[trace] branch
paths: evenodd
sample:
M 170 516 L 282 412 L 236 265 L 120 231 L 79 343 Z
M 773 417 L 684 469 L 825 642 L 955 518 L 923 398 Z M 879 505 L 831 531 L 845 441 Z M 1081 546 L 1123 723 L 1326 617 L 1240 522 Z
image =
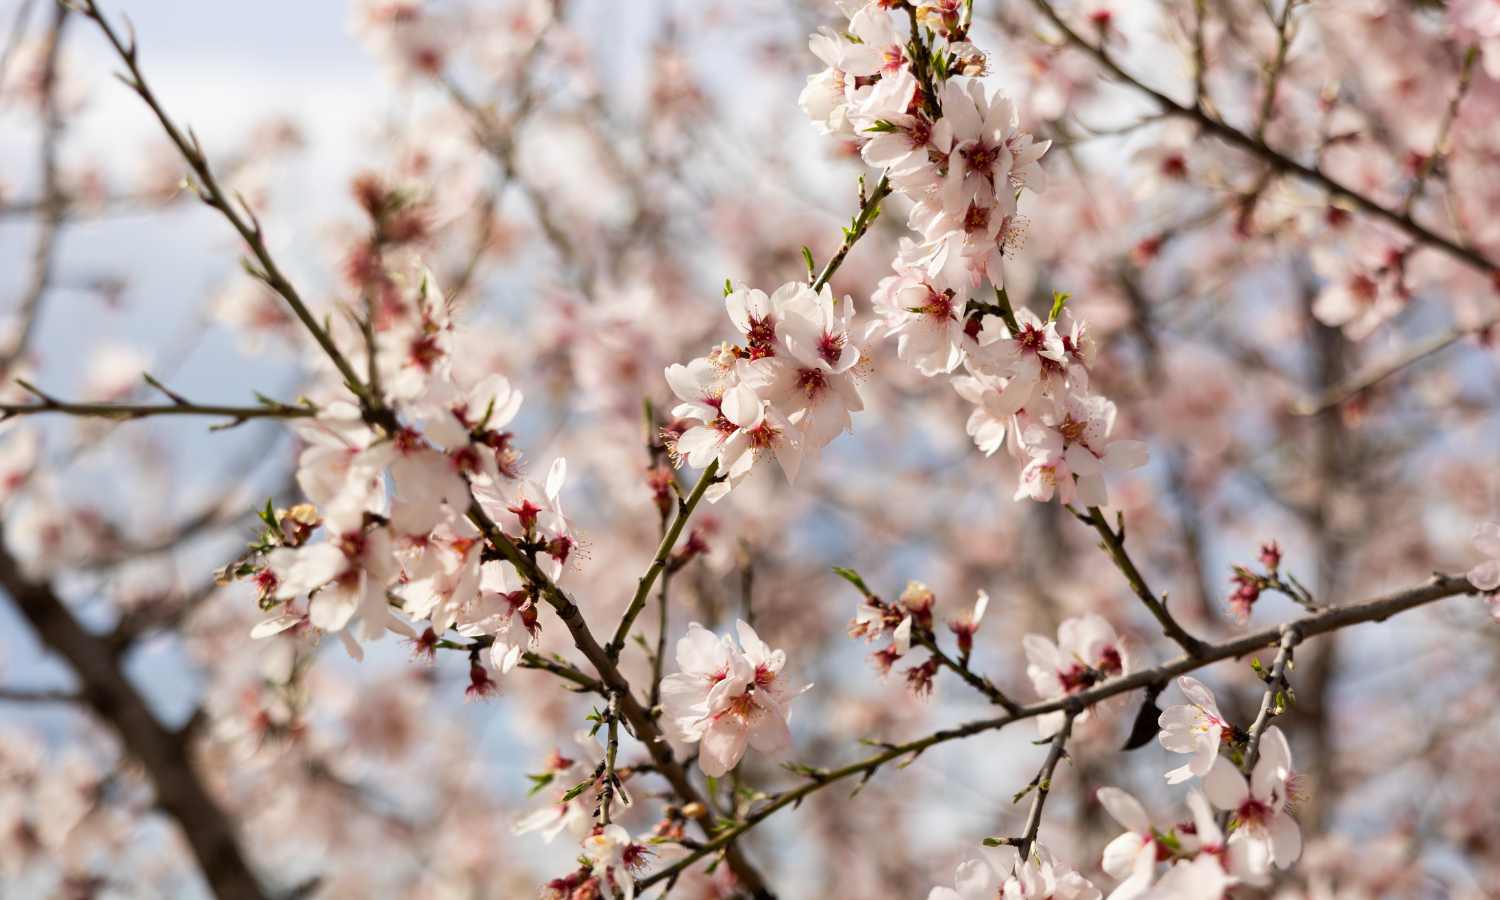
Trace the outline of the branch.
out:
M 1193 121 L 1205 132 L 1261 159 L 1277 171 L 1292 175 L 1323 188 L 1331 194 L 1346 198 L 1362 211 L 1394 226 L 1416 241 L 1438 249 L 1449 256 L 1486 274 L 1496 271 L 1498 265 L 1482 252 L 1438 233 L 1415 221 L 1409 213 L 1385 207 L 1368 196 L 1325 173 L 1319 166 L 1301 163 L 1271 147 L 1262 140 L 1235 128 L 1199 106 L 1188 106 L 1145 84 L 1122 68 L 1105 49 L 1086 40 L 1070 27 L 1047 0 L 1031 0 L 1033 6 L 1058 29 L 1066 41 L 1092 57 L 1107 72 L 1153 101 L 1168 115 Z
M 1248 775 L 1252 772 L 1258 759 L 1261 738 L 1272 717 L 1279 714 L 1281 703 L 1276 697 L 1287 688 L 1287 673 L 1291 666 L 1294 649 L 1302 639 L 1296 626 L 1292 625 L 1283 629 L 1278 651 L 1266 681 L 1267 686 L 1257 716 L 1249 730 L 1242 771 Z
M 1051 791 L 1051 783 L 1056 767 L 1066 753 L 1066 747 L 1076 716 L 1070 709 L 1065 715 L 1063 723 L 1053 738 L 1048 754 L 1041 769 L 1031 782 L 1027 790 L 1034 789 L 1036 793 L 1029 811 L 1024 833 L 1016 844 L 1021 860 L 1027 860 L 1038 835 L 1044 806 Z
M 1490 318 L 1475 326 L 1459 327 L 1430 337 L 1385 360 L 1375 363 L 1346 381 L 1315 396 L 1302 399 L 1292 409 L 1298 416 L 1313 416 L 1340 405 L 1408 367 L 1446 349 L 1469 335 L 1479 334 L 1500 324 L 1500 319 Z
M 317 321 L 296 289 L 284 275 L 269 252 L 259 221 L 241 197 L 242 211 L 235 208 L 216 179 L 196 135 L 189 130 L 186 134 L 173 122 L 153 92 L 138 64 L 138 48 L 132 35 L 128 43 L 119 36 L 93 0 L 74 0 L 76 9 L 95 23 L 127 67 L 128 75 L 120 77 L 149 107 L 198 180 L 196 191 L 205 204 L 220 212 L 247 244 L 260 268 L 246 264 L 251 274 L 279 294 L 326 354 L 344 380 L 347 387 L 368 410 L 377 404 L 326 329 Z
M 77 417 L 100 418 L 122 421 L 161 416 L 200 416 L 228 418 L 230 422 L 215 428 L 228 428 L 252 419 L 281 419 L 311 417 L 318 412 L 317 408 L 307 403 L 295 405 L 264 399 L 259 406 L 222 405 L 179 402 L 152 404 L 72 402 L 52 397 L 24 380 L 18 380 L 19 385 L 39 398 L 37 402 L 24 404 L 0 403 L 0 421 L 19 416 L 43 414 L 63 414 Z
M 927 650 L 938 662 L 942 667 L 947 668 L 994 703 L 1010 713 L 1018 712 L 1021 708 L 988 678 L 973 671 L 967 664 L 956 661 L 943 651 L 938 644 L 934 632 L 925 626 L 913 627 L 912 642 Z
M 1283 0 L 1283 5 L 1280 15 L 1273 23 L 1277 33 L 1277 44 L 1274 58 L 1269 67 L 1266 86 L 1256 121 L 1254 136 L 1257 140 L 1262 138 L 1274 114 L 1274 106 L 1281 77 L 1283 73 L 1294 30 L 1288 27 L 1292 11 L 1300 0 Z
M 825 265 L 811 285 L 812 292 L 819 292 L 826 285 L 841 266 L 851 249 L 863 236 L 878 215 L 881 201 L 891 193 L 892 189 L 888 175 L 884 175 L 869 194 L 865 197 L 863 189 L 863 180 L 861 176 L 861 206 L 851 224 L 844 232 L 844 240 L 838 249 Z
M 1135 593 L 1161 625 L 1167 635 L 1187 652 L 1190 657 L 1203 653 L 1203 642 L 1187 633 L 1171 615 L 1162 599 L 1150 589 L 1124 546 L 1123 527 L 1118 534 L 1108 523 L 1099 507 L 1088 507 L 1088 517 L 1077 516 L 1093 526 L 1103 539 L 1103 547 L 1126 578 Z
M 1358 604 L 1340 607 L 1298 619 L 1286 626 L 1271 628 L 1220 644 L 1206 645 L 1198 656 L 1183 656 L 1171 662 L 1105 682 L 1073 695 L 1028 705 L 1013 714 L 971 722 L 903 744 L 887 746 L 881 753 L 835 770 L 801 768 L 809 783 L 777 794 L 761 808 L 750 813 L 707 844 L 693 849 L 687 856 L 637 882 L 639 890 L 671 878 L 700 859 L 723 848 L 779 810 L 797 804 L 812 793 L 857 774 L 866 780 L 886 764 L 907 756 L 914 758 L 932 746 L 992 731 L 1020 721 L 1055 712 L 1080 712 L 1118 695 L 1157 684 L 1226 659 L 1238 657 L 1281 641 L 1288 629 L 1295 629 L 1302 640 L 1365 622 L 1382 621 L 1400 613 L 1453 596 L 1480 593 L 1466 578 L 1436 574 L 1427 584 Z
M 1270 673 L 1265 676 L 1266 686 L 1257 716 L 1248 732 L 1245 751 L 1240 769 L 1247 779 L 1251 777 L 1259 757 L 1261 739 L 1272 718 L 1284 711 L 1283 691 L 1287 690 L 1287 673 L 1292 663 L 1292 654 L 1301 637 L 1296 627 L 1292 625 L 1284 628 L 1278 650 Z M 1233 811 L 1225 810 L 1219 814 L 1219 825 L 1221 830 L 1228 830 Z
M 525 652 L 519 664 L 522 667 L 551 673 L 572 682 L 587 692 L 597 693 L 603 696 L 608 696 L 608 692 L 600 682 L 569 664 L 560 660 L 549 659 L 532 652 Z
M 97 716 L 117 732 L 124 746 L 142 765 L 152 783 L 159 806 L 176 821 L 214 895 L 222 900 L 262 900 L 267 896 L 252 873 L 225 810 L 221 809 L 196 771 L 183 736 L 164 727 L 153 715 L 149 705 L 120 667 L 106 640 L 84 629 L 49 584 L 27 578 L 7 547 L 0 543 L 0 584 L 43 644 L 68 662 L 81 686 L 81 697 Z
M 667 566 L 672 552 L 686 524 L 709 486 L 720 479 L 718 475 L 718 461 L 714 460 L 704 470 L 690 495 L 684 500 L 679 497 L 677 515 L 663 536 L 651 565 L 639 580 L 635 595 L 605 649 L 611 661 L 618 660 L 632 625 L 644 607 L 650 591 L 656 580 Z
M 1403 204 L 1401 212 L 1409 214 L 1416 203 L 1420 199 L 1427 180 L 1436 168 L 1438 160 L 1446 154 L 1449 134 L 1457 116 L 1458 109 L 1471 85 L 1475 63 L 1479 55 L 1479 47 L 1471 47 L 1465 53 L 1461 62 L 1458 82 L 1443 115 L 1430 152 L 1424 157 Z

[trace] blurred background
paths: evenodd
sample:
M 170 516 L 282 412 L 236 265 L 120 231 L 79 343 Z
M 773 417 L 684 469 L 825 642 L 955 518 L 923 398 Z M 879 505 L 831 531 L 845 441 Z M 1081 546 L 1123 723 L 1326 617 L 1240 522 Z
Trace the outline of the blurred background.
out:
M 1111 486 L 1137 560 L 1194 633 L 1217 639 L 1295 617 L 1296 605 L 1268 595 L 1242 623 L 1228 607 L 1230 569 L 1273 539 L 1320 603 L 1351 603 L 1473 565 L 1472 525 L 1496 517 L 1494 275 L 1288 171 L 1275 156 L 1314 166 L 1378 204 L 1482 253 L 1497 246 L 1497 87 L 1479 50 L 1489 38 L 1464 7 L 1399 0 L 1264 5 L 1256 0 L 1058 1 L 1070 38 L 1032 2 L 975 0 L 973 39 L 1029 131 L 1052 140 L 1046 193 L 1023 201 L 1027 239 L 1005 266 L 1010 297 L 1041 311 L 1059 289 L 1100 338 L 1102 390 L 1121 405 L 1117 433 L 1149 442 L 1152 464 Z M 254 208 L 281 267 L 322 314 L 339 316 L 366 227 L 350 183 L 368 173 L 417 197 L 425 226 L 413 244 L 460 310 L 466 364 L 507 376 L 528 398 L 516 428 L 529 476 L 568 458 L 567 506 L 588 539 L 568 584 L 597 631 L 618 620 L 658 540 L 642 401 L 671 408 L 662 370 L 730 336 L 721 300 L 724 279 L 768 290 L 805 275 L 801 246 L 827 260 L 857 207 L 858 149 L 816 132 L 796 102 L 817 61 L 806 37 L 841 20 L 835 4 L 797 0 L 547 0 L 210 4 L 127 0 L 102 7 L 139 36 L 142 68 L 166 110 L 197 135 L 221 180 Z M 294 503 L 295 438 L 274 421 L 211 431 L 204 420 L 105 421 L 36 416 L 0 425 L 5 557 L 63 601 L 182 748 L 269 890 L 317 896 L 524 897 L 575 865 L 577 841 L 514 829 L 556 797 L 527 792 L 554 752 L 573 757 L 589 706 L 542 672 L 511 673 L 495 700 L 465 703 L 462 655 L 423 662 L 390 637 L 356 664 L 338 648 L 288 636 L 253 642 L 254 590 L 214 579 L 254 535 L 256 508 Z M 984 698 L 944 676 L 928 698 L 877 672 L 845 630 L 860 597 L 829 570 L 849 565 L 888 600 L 914 579 L 932 587 L 940 622 L 967 613 L 981 588 L 992 596 L 973 664 L 1014 696 L 1032 700 L 1019 638 L 1095 610 L 1126 634 L 1137 667 L 1174 657 L 1087 529 L 1059 506 L 1012 501 L 1017 466 L 972 448 L 958 395 L 872 344 L 863 415 L 792 488 L 768 465 L 694 522 L 708 550 L 673 578 L 671 634 L 748 617 L 811 691 L 794 708 L 795 761 L 831 767 L 865 755 L 861 740 L 902 740 L 990 713 Z M 238 265 L 244 246 L 182 183 L 187 171 L 92 23 L 39 0 L 0 1 L 0 317 L 6 403 L 30 400 L 18 377 L 61 399 L 160 400 L 142 372 L 200 403 L 291 402 L 326 372 L 285 308 Z M 1479 600 L 1458 600 L 1322 640 L 1298 656 L 1295 705 L 1283 723 L 1298 761 L 1306 858 L 1273 891 L 1288 897 L 1484 897 L 1500 882 L 1495 627 Z M 207 897 L 205 878 L 113 723 L 75 703 L 82 681 L 10 602 L 0 614 L 0 897 Z M 1026 805 L 1011 803 L 1045 753 L 1026 722 L 881 771 L 856 797 L 836 786 L 750 833 L 747 849 L 784 897 L 924 897 L 983 836 L 1018 832 Z M 1054 852 L 1091 874 L 1115 826 L 1091 798 L 1101 784 L 1126 786 L 1153 809 L 1178 809 L 1181 791 L 1161 784 L 1164 750 L 1119 751 L 1140 700 L 1131 697 L 1082 727 L 1041 834 Z M 861 314 L 907 228 L 894 199 L 832 283 Z M 1191 105 L 1196 83 L 1210 108 L 1274 155 L 1229 144 L 1186 117 L 1162 116 L 1143 85 Z M 1243 663 L 1204 672 L 1235 722 L 1249 724 L 1262 687 Z M 752 761 L 741 783 L 770 793 L 794 779 L 771 761 Z M 721 878 L 692 876 L 672 896 L 719 897 Z M 544 648 L 569 655 L 566 633 L 544 614 Z M 1138 82 L 1102 73 L 1083 36 Z M 629 827 L 649 829 L 656 802 L 638 803 Z M 1328 315 L 1353 290 L 1358 315 Z M 626 674 L 649 670 L 631 647 Z

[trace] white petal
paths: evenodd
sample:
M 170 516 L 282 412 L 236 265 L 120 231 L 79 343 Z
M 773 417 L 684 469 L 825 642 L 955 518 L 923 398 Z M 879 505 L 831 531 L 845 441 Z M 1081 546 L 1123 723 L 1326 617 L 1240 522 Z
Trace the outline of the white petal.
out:
M 1242 774 L 1225 757 L 1220 757 L 1203 780 L 1203 787 L 1210 801 L 1219 808 L 1225 810 L 1237 810 L 1249 796 L 1249 788 Z
M 1150 819 L 1141 804 L 1130 794 L 1116 787 L 1108 786 L 1099 788 L 1096 794 L 1099 801 L 1118 823 L 1132 832 L 1139 834 L 1148 834 L 1151 829 Z

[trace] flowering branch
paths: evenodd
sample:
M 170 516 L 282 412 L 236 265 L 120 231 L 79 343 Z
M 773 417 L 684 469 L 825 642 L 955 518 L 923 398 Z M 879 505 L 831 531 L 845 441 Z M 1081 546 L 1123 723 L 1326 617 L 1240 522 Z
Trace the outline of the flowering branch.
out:
M 1498 265 L 1481 251 L 1438 233 L 1414 220 L 1410 213 L 1390 208 L 1328 174 L 1317 164 L 1304 164 L 1271 147 L 1262 140 L 1228 124 L 1200 105 L 1188 106 L 1149 86 L 1122 68 L 1104 47 L 1086 40 L 1065 21 L 1048 0 L 1032 0 L 1033 6 L 1054 25 L 1067 41 L 1095 59 L 1100 66 L 1122 82 L 1151 99 L 1168 115 L 1192 121 L 1206 132 L 1263 160 L 1275 170 L 1292 175 L 1321 187 L 1333 195 L 1346 198 L 1361 210 L 1394 226 L 1420 243 L 1427 244 L 1486 274 L 1495 271 Z
M 828 770 L 799 766 L 792 769 L 808 779 L 805 785 L 776 794 L 763 806 L 748 813 L 708 843 L 691 851 L 688 855 L 637 882 L 642 889 L 672 877 L 705 856 L 723 848 L 779 810 L 797 804 L 811 794 L 856 774 L 867 780 L 885 764 L 907 757 L 915 757 L 935 745 L 993 731 L 1022 720 L 1058 712 L 1077 714 L 1115 696 L 1161 683 L 1222 660 L 1239 657 L 1283 640 L 1288 630 L 1294 630 L 1302 640 L 1366 622 L 1382 621 L 1400 613 L 1450 597 L 1478 593 L 1478 589 L 1465 578 L 1435 574 L 1429 583 L 1358 604 L 1340 607 L 1225 642 L 1202 646 L 1200 654 L 1184 656 L 1159 666 L 1113 679 L 1064 697 L 1028 705 L 1013 714 L 970 722 L 903 744 L 887 745 L 880 753 L 838 769 Z
M 619 706 L 619 711 L 635 736 L 645 747 L 657 769 L 685 804 L 697 803 L 706 808 L 708 803 L 690 779 L 685 768 L 677 760 L 651 713 L 639 703 L 615 662 L 595 638 L 577 605 L 512 542 L 499 529 L 475 501 L 467 514 L 488 541 L 548 602 L 568 629 L 576 647 L 596 670 L 606 691 L 613 692 Z M 771 897 L 760 875 L 736 849 L 731 847 L 727 854 L 729 864 L 742 885 L 755 897 Z M 712 836 L 709 824 L 699 822 L 706 834 Z

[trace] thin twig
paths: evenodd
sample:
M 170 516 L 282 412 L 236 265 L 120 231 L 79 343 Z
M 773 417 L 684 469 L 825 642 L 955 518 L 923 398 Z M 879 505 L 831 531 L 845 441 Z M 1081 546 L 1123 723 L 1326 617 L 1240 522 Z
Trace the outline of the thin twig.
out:
M 1066 753 L 1066 744 L 1070 736 L 1076 714 L 1072 709 L 1065 713 L 1062 725 L 1054 736 L 1042 767 L 1031 783 L 1031 788 L 1035 793 L 1029 812 L 1023 835 L 1016 844 L 1021 860 L 1027 860 L 1038 835 L 1044 807 L 1051 790 L 1052 780 L 1057 766 Z
M 718 461 L 714 460 L 704 470 L 690 495 L 685 499 L 679 499 L 676 517 L 662 538 L 651 564 L 639 580 L 635 594 L 605 649 L 611 660 L 617 660 L 635 620 L 644 607 L 651 588 L 668 564 L 673 550 L 687 522 L 701 501 L 704 494 L 709 486 L 720 479 L 718 475 Z
M 1344 382 L 1316 396 L 1303 399 L 1294 406 L 1293 411 L 1298 415 L 1312 417 L 1342 404 L 1410 366 L 1444 350 L 1468 336 L 1482 333 L 1500 324 L 1500 319 L 1490 318 L 1477 325 L 1454 328 L 1442 333 L 1433 335 L 1386 359 L 1373 364 Z
M 353 368 L 327 331 L 314 316 L 296 289 L 285 276 L 269 252 L 260 223 L 247 204 L 237 210 L 218 182 L 197 138 L 190 130 L 185 133 L 177 126 L 160 103 L 139 66 L 138 51 L 133 35 L 128 42 L 121 37 L 92 0 L 76 0 L 76 8 L 95 23 L 127 67 L 128 75 L 120 77 L 149 107 L 171 141 L 192 170 L 198 181 L 195 187 L 201 200 L 223 216 L 247 244 L 259 268 L 247 264 L 247 270 L 281 296 L 331 361 L 352 393 L 368 408 L 373 402 Z
M 191 403 L 141 404 L 100 402 L 96 403 L 64 401 L 42 393 L 27 382 L 21 382 L 22 386 L 37 396 L 39 401 L 32 403 L 0 403 L 0 421 L 14 417 L 43 414 L 60 414 L 89 418 L 100 418 L 121 421 L 163 416 L 196 416 L 225 418 L 236 424 L 253 419 L 286 419 L 316 416 L 317 408 L 310 405 L 292 405 L 269 400 L 259 406 L 243 406 Z
M 1088 507 L 1088 517 L 1080 517 L 1095 528 L 1103 540 L 1103 547 L 1123 574 L 1137 596 L 1157 620 L 1166 634 L 1191 656 L 1203 652 L 1203 643 L 1188 633 L 1175 619 L 1167 609 L 1165 601 L 1150 588 L 1124 546 L 1123 529 L 1119 534 L 1111 527 L 1098 507 Z
M 71 704 L 83 702 L 84 698 L 79 692 L 62 689 L 42 689 L 8 688 L 0 687 L 0 702 L 23 704 Z

